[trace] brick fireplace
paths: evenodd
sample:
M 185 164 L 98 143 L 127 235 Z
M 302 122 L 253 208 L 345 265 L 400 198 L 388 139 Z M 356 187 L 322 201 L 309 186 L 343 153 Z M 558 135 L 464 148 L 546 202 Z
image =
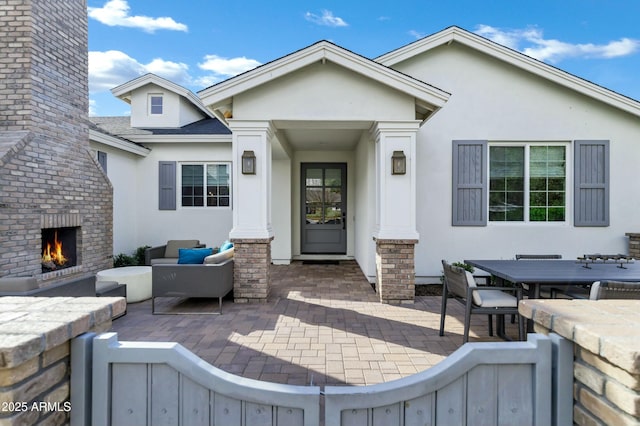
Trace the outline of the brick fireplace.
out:
M 88 123 L 88 61 L 86 0 L 51 1 L 47 0 L 0 0 L 0 15 L 4 18 L 0 30 L 0 276 L 34 276 L 45 286 L 70 276 L 95 272 L 112 266 L 112 187 L 89 148 Z M 52 232 L 67 235 L 69 245 L 73 244 L 73 261 L 64 267 L 44 268 L 44 241 Z

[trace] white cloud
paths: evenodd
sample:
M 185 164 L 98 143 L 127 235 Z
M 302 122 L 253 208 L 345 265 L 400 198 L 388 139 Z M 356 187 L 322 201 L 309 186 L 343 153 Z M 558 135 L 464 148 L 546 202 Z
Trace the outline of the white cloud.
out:
M 97 104 L 95 100 L 91 99 L 89 99 L 89 108 L 88 115 L 91 116 L 95 116 L 97 113 L 96 106 Z
M 126 0 L 110 0 L 105 3 L 103 7 L 88 7 L 88 16 L 108 26 L 121 26 L 141 29 L 146 32 L 153 33 L 157 30 L 189 31 L 187 25 L 180 23 L 169 17 L 161 17 L 155 18 L 144 16 L 134 16 L 130 15 L 130 7 Z
M 213 75 L 208 75 L 204 76 L 201 76 L 195 79 L 193 84 L 200 88 L 206 88 L 211 86 L 223 80 L 221 77 Z
M 476 30 L 475 33 L 502 45 L 516 50 L 518 47 L 519 40 L 525 37 L 522 30 L 503 30 L 486 25 L 479 25 Z
M 93 51 L 89 52 L 89 88 L 90 92 L 95 92 L 109 90 L 116 86 L 139 76 L 146 72 L 143 65 L 138 62 L 124 53 L 119 51 L 111 50 L 112 51 L 99 52 Z
M 554 39 L 545 39 L 542 30 L 534 27 L 523 29 L 510 29 L 506 30 L 485 25 L 479 25 L 475 32 L 480 35 L 498 43 L 519 51 L 536 59 L 551 63 L 556 63 L 567 58 L 612 58 L 630 55 L 640 51 L 640 40 L 625 38 L 603 44 L 576 44 L 564 42 Z
M 334 16 L 332 12 L 327 10 L 323 10 L 322 15 L 318 15 L 310 12 L 305 13 L 305 19 L 309 21 L 318 25 L 334 27 L 345 27 L 349 25 L 341 18 Z
M 415 30 L 411 30 L 407 33 L 416 39 L 420 39 L 425 37 L 425 34 L 423 33 L 421 33 Z
M 109 90 L 117 86 L 147 73 L 153 73 L 178 84 L 185 85 L 190 84 L 191 79 L 188 73 L 188 64 L 172 62 L 157 58 L 146 64 L 141 63 L 120 51 L 110 50 L 112 51 L 99 52 L 95 51 L 89 52 L 89 89 L 92 93 Z
M 223 79 L 237 75 L 261 65 L 261 63 L 257 60 L 244 57 L 226 58 L 215 55 L 206 55 L 204 58 L 204 62 L 198 64 L 199 68 L 203 70 L 212 72 L 213 75 L 201 77 L 197 80 L 198 84 L 205 87 L 213 84 Z
M 170 61 L 166 61 L 160 58 L 156 58 L 144 66 L 147 72 L 155 74 L 171 81 L 177 84 L 186 85 L 190 83 L 191 78 L 188 72 L 189 68 L 187 64 L 174 62 Z
M 244 57 L 226 58 L 215 55 L 206 55 L 203 62 L 198 64 L 199 68 L 211 74 L 193 78 L 189 72 L 189 66 L 184 63 L 169 61 L 158 57 L 147 63 L 142 63 L 123 52 L 114 50 L 109 51 L 89 51 L 89 91 L 93 93 L 108 91 L 117 86 L 147 73 L 152 73 L 185 87 L 207 87 L 227 78 L 231 77 L 261 65 L 259 61 Z

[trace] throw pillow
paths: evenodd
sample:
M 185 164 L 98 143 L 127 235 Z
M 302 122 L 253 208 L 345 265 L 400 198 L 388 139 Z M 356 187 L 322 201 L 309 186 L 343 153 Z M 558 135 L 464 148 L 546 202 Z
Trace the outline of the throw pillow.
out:
M 227 250 L 233 247 L 233 243 L 227 240 L 221 246 L 219 252 L 222 252 Z
M 203 264 L 204 258 L 212 254 L 212 248 L 197 248 L 191 249 L 179 248 L 178 264 Z
M 165 253 L 163 257 L 168 258 L 178 258 L 179 252 L 177 251 L 181 248 L 196 248 L 199 244 L 199 240 L 168 240 L 165 249 Z
M 218 264 L 223 262 L 229 259 L 233 258 L 234 252 L 233 248 L 231 248 L 231 249 L 208 256 L 204 259 L 204 264 Z

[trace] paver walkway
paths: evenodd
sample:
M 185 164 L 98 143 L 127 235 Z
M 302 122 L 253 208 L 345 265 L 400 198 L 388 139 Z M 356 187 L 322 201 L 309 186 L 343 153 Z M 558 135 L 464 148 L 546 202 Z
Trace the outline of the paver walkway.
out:
M 268 302 L 260 304 L 235 304 L 231 298 L 223 302 L 223 315 L 151 315 L 151 301 L 128 305 L 128 315 L 114 321 L 113 326 L 121 341 L 174 341 L 180 343 L 214 366 L 241 376 L 273 382 L 303 385 L 366 385 L 384 382 L 410 375 L 431 367 L 462 345 L 463 319 L 463 306 L 453 300 L 449 304 L 444 337 L 438 337 L 441 297 L 416 297 L 416 304 L 398 306 L 379 303 L 376 294 L 355 262 L 343 260 L 340 265 L 304 265 L 298 261 L 286 266 L 272 266 L 272 288 Z M 472 320 L 471 340 L 495 340 L 488 336 L 486 315 L 473 315 Z M 218 301 L 200 301 L 192 299 L 177 305 L 157 306 L 161 309 L 174 306 L 181 310 L 214 311 Z M 509 327 L 508 334 L 518 336 L 515 327 Z M 180 300 L 165 299 L 175 304 Z

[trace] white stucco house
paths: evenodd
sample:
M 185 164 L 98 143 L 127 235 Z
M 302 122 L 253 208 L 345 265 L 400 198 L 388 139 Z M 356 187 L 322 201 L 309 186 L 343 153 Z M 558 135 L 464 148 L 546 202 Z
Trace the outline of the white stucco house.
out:
M 145 75 L 113 89 L 113 95 L 131 104 L 131 117 L 93 117 L 92 144 L 114 186 L 114 251 L 122 252 L 172 239 L 196 238 L 212 247 L 229 238 L 236 241 L 236 269 L 243 270 L 242 256 L 254 260 L 257 243 L 266 262 L 281 263 L 307 258 L 355 259 L 370 282 L 378 281 L 382 301 L 411 300 L 414 282 L 439 282 L 441 259 L 488 258 L 513 258 L 516 253 L 558 253 L 569 259 L 587 253 L 624 253 L 628 249 L 625 234 L 640 227 L 640 180 L 637 175 L 640 156 L 640 103 L 455 26 L 371 60 L 324 40 L 196 93 L 154 75 Z M 243 170 L 243 162 L 255 157 L 255 170 Z M 248 287 L 257 287 L 253 278 L 244 278 Z M 246 299 L 264 297 L 247 293 Z

